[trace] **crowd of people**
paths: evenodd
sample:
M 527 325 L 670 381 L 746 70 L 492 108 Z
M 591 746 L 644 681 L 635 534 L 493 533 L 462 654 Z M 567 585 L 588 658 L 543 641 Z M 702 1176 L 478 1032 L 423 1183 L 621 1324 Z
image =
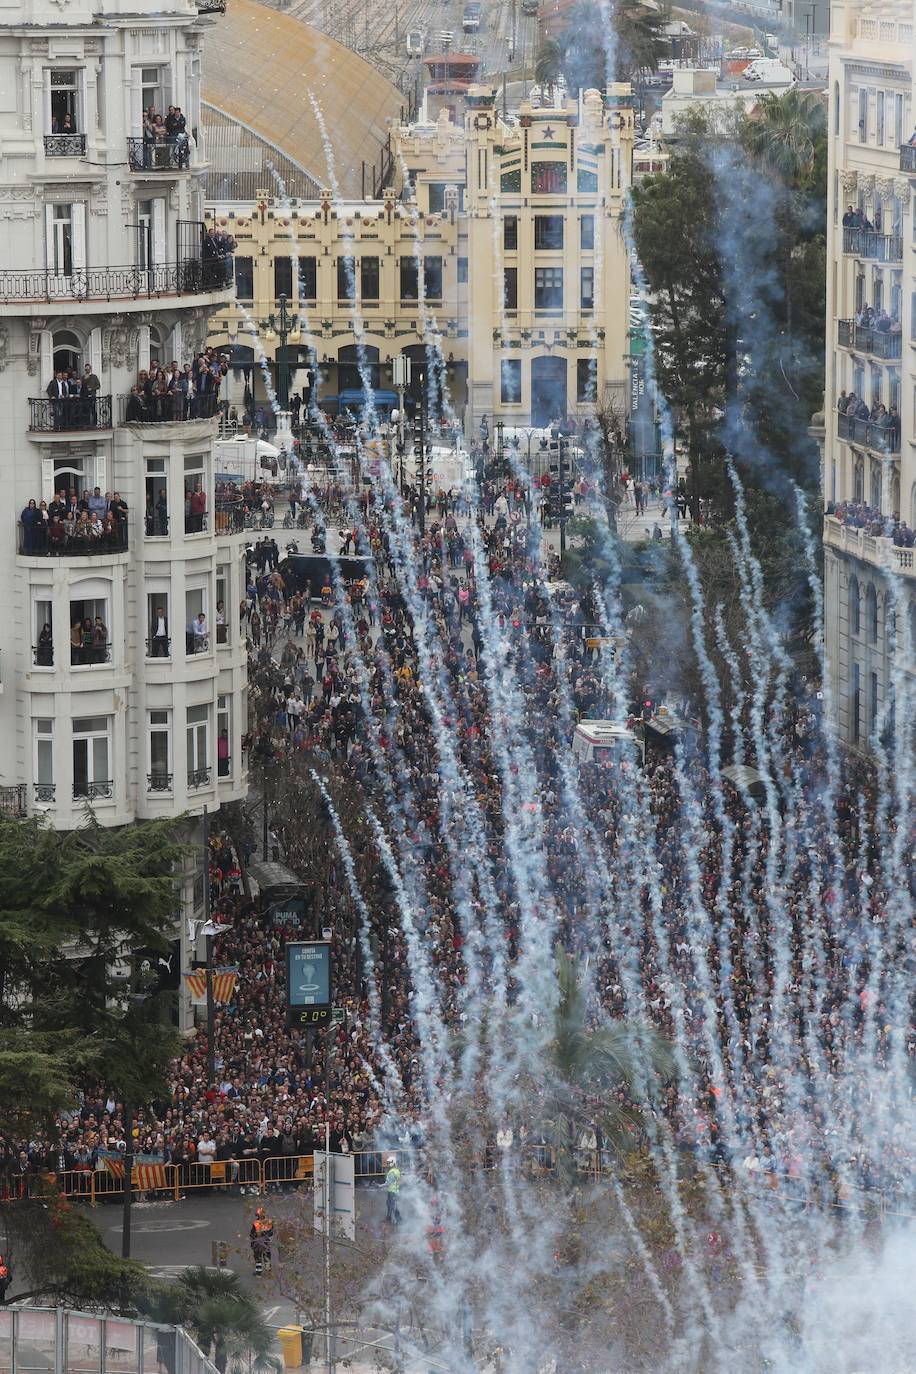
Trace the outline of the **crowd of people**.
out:
M 824 512 L 845 526 L 858 529 L 869 535 L 890 538 L 896 547 L 911 548 L 914 544 L 914 530 L 896 514 L 892 516 L 884 516 L 879 510 L 864 502 L 848 501 L 844 502 L 828 502 Z
M 893 451 L 900 445 L 901 424 L 899 412 L 896 406 L 886 407 L 883 402 L 875 400 L 870 407 L 866 400 L 852 392 L 841 391 L 838 398 L 837 410 L 840 415 L 854 420 L 868 423 L 881 433 L 874 435 L 876 445 L 889 451 Z
M 41 556 L 66 553 L 118 552 L 127 549 L 128 505 L 117 491 L 103 493 L 97 485 L 92 492 L 85 488 L 80 497 L 75 489 L 59 490 L 52 501 L 30 499 L 21 512 L 22 553 L 34 556 Z
M 228 357 L 209 346 L 182 367 L 175 359 L 166 365 L 151 357 L 149 368 L 139 370 L 136 384 L 132 388 L 126 405 L 125 420 L 131 423 L 159 423 L 212 417 L 218 413 L 220 387 L 229 370 Z
M 254 837 L 238 853 L 219 829 L 211 835 L 210 879 L 217 962 L 239 970 L 235 991 L 216 1019 L 215 1078 L 208 1077 L 206 1026 L 200 1025 L 173 1065 L 167 1096 L 139 1116 L 137 1140 L 144 1153 L 181 1167 L 225 1160 L 241 1182 L 243 1160 L 256 1160 L 269 1183 L 269 1161 L 307 1154 L 329 1121 L 333 1149 L 422 1148 L 429 1086 L 417 1013 L 418 958 L 433 989 L 435 1019 L 459 1031 L 479 1007 L 469 971 L 496 976 L 486 946 L 497 934 L 510 971 L 540 923 L 550 924 L 549 948 L 588 949 L 592 962 L 590 1018 L 648 1015 L 685 1053 L 655 1111 L 681 1149 L 727 1167 L 767 1175 L 831 1202 L 847 1184 L 896 1190 L 911 1182 L 916 1156 L 904 1113 L 871 1131 L 869 1113 L 901 1035 L 910 1062 L 916 1050 L 909 988 L 901 1005 L 893 968 L 906 934 L 888 920 L 897 876 L 884 863 L 898 824 L 910 827 L 901 848 L 912 853 L 916 831 L 887 811 L 874 771 L 857 761 L 842 764 L 832 801 L 825 801 L 825 757 L 815 688 L 802 682 L 773 723 L 778 788 L 792 825 L 773 827 L 740 792 L 720 789 L 701 753 L 683 767 L 670 752 L 649 753 L 637 775 L 628 761 L 582 765 L 571 783 L 570 739 L 577 718 L 606 718 L 617 698 L 591 628 L 602 616 L 592 594 L 565 585 L 512 484 L 496 489 L 489 516 L 436 507 L 423 533 L 371 490 L 321 512 L 350 530 L 371 568 L 347 585 L 304 584 L 282 570 L 269 539 L 252 548 L 241 618 L 251 648 L 249 752 L 254 776 L 307 785 L 313 769 L 338 783 L 359 814 L 378 816 L 400 864 L 402 889 L 422 916 L 422 950 L 411 941 L 394 884 L 379 857 L 363 896 L 371 928 L 361 942 L 357 909 L 329 826 L 322 842 L 323 871 L 308 870 L 309 825 L 293 806 L 272 813 L 272 845 L 320 891 L 317 906 L 332 934 L 343 1023 L 315 1041 L 285 1023 L 284 945 L 317 931 L 244 895 L 243 875 Z M 11 1178 L 47 1168 L 99 1169 L 101 1149 L 124 1150 L 124 1106 L 102 1086 L 50 1133 L 4 1144 L 0 1167 Z M 495 1143 L 537 1147 L 546 1141 L 534 1111 L 501 1119 L 492 1100 L 475 1118 L 480 1162 Z M 606 1150 L 597 1119 L 583 1131 L 582 1149 Z

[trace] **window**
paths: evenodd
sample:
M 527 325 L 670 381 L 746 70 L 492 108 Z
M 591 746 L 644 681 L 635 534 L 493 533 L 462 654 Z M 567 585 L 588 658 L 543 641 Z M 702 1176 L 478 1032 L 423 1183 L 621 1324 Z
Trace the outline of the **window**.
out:
M 536 215 L 534 219 L 534 246 L 536 250 L 562 250 L 564 241 L 564 224 L 563 217 L 559 215 Z
M 596 399 L 596 383 L 597 361 L 593 359 L 576 359 L 577 403 L 594 403 Z
M 500 173 L 500 192 L 506 194 L 517 194 L 521 192 L 521 172 L 520 167 Z
M 169 612 L 169 595 L 167 590 L 147 591 L 147 656 L 151 658 L 169 658 L 171 654 L 171 628 Z
M 219 777 L 226 777 L 230 775 L 231 757 L 231 698 L 227 695 L 220 695 L 217 699 L 217 772 Z
M 903 144 L 905 138 L 904 125 L 904 97 L 902 93 L 897 93 L 894 98 L 894 144 L 898 147 Z
M 69 330 L 55 330 L 52 336 L 52 362 L 55 373 L 62 370 L 67 371 L 73 370 L 80 373 L 82 365 L 82 345 L 78 336 Z
M 443 292 L 443 261 L 441 256 L 430 256 L 423 259 L 424 272 L 424 294 L 427 299 L 441 300 Z
M 79 104 L 79 73 L 75 70 L 50 70 L 50 124 L 47 132 L 53 134 L 83 132 Z
M 447 187 L 447 183 L 429 183 L 428 188 L 428 209 L 430 214 L 440 213 L 445 210 L 445 195 Z
M 869 585 L 866 594 L 866 608 L 868 635 L 869 642 L 873 645 L 878 643 L 879 615 L 877 594 L 874 586 Z
M 254 297 L 253 274 L 253 259 L 249 256 L 236 256 L 234 257 L 235 273 L 235 282 L 237 295 L 240 300 L 252 302 Z
M 879 91 L 876 98 L 876 141 L 879 146 L 883 146 L 885 139 L 885 92 Z
M 317 261 L 314 256 L 298 258 L 298 275 L 299 299 L 303 301 L 314 301 L 317 296 Z
M 563 306 L 563 268 L 535 268 L 535 309 L 561 310 Z
M 113 790 L 110 762 L 109 717 L 73 718 L 73 797 L 91 800 L 111 797 Z
M 50 232 L 48 250 L 48 267 L 53 273 L 70 276 L 74 269 L 74 246 L 73 205 L 65 203 L 57 203 L 47 207 L 50 213 Z
M 185 534 L 199 533 L 207 529 L 207 505 L 206 457 L 202 454 L 185 456 L 184 469 Z
M 860 144 L 866 143 L 868 134 L 868 100 L 869 94 L 867 88 L 860 88 L 858 94 L 858 138 Z
M 565 162 L 553 161 L 533 162 L 531 166 L 531 184 L 532 192 L 536 194 L 565 194 L 567 190 L 567 170 Z
M 198 787 L 210 781 L 209 748 L 209 706 L 205 704 L 186 708 L 186 721 L 187 777 L 189 787 Z
M 170 712 L 166 710 L 151 710 L 148 715 L 149 762 L 148 792 L 168 792 L 172 789 Z
M 851 680 L 850 703 L 850 729 L 852 740 L 858 742 L 860 735 L 861 697 L 860 668 L 858 664 L 853 664 Z
M 840 133 L 841 105 L 840 86 L 837 81 L 834 86 L 834 135 L 838 137 Z
M 503 223 L 503 247 L 504 251 L 511 252 L 517 251 L 518 247 L 518 220 L 516 215 L 504 216 Z
M 292 259 L 287 256 L 274 258 L 274 298 L 278 299 L 282 294 L 288 299 L 292 299 L 292 283 L 293 279 L 292 266 Z
M 873 670 L 870 674 L 870 692 L 869 711 L 870 733 L 874 734 L 877 727 L 879 703 L 878 674 Z
M 589 311 L 594 308 L 594 269 L 589 266 L 580 268 L 580 309 Z
M 216 571 L 216 604 L 215 615 L 216 641 L 218 645 L 226 645 L 229 641 L 229 633 L 231 621 L 227 608 L 230 580 L 230 571 L 227 565 L 218 565 Z
M 353 301 L 355 297 L 356 278 L 355 273 L 355 259 L 351 256 L 342 256 L 337 258 L 336 264 L 337 286 L 337 297 L 339 301 Z
M 168 475 L 167 457 L 146 457 L 145 463 L 145 532 L 147 537 L 168 537 L 169 531 Z
M 34 718 L 33 723 L 34 768 L 35 802 L 53 802 L 55 797 L 53 744 L 54 721 L 50 718 Z
M 360 265 L 360 290 L 361 298 L 365 301 L 378 301 L 380 293 L 380 261 L 378 257 L 370 256 L 361 258 Z
M 516 267 L 503 269 L 503 305 L 506 310 L 516 310 L 518 305 L 517 281 L 518 273 Z
M 465 257 L 458 257 L 457 262 L 457 283 L 464 286 L 468 281 L 468 259 Z
M 580 249 L 584 251 L 594 251 L 594 242 L 595 220 L 594 215 L 583 215 L 580 220 Z
M 108 621 L 107 599 L 100 597 L 70 600 L 70 656 L 71 666 L 90 666 L 103 664 L 111 660 L 110 628 Z
M 511 404 L 519 404 L 521 400 L 521 360 L 511 359 L 503 359 L 501 363 L 500 371 L 501 375 L 501 383 L 500 398 L 502 403 Z
M 402 257 L 399 264 L 400 272 L 400 300 L 405 301 L 416 301 L 419 295 L 418 284 L 418 271 L 417 260 L 413 257 Z
M 580 167 L 577 172 L 577 191 L 581 193 L 590 194 L 598 193 L 598 178 L 597 171 Z
M 168 102 L 165 96 L 165 88 L 162 69 L 158 67 L 141 68 L 140 81 L 142 111 L 151 111 L 165 115 Z
M 848 591 L 850 632 L 854 635 L 859 635 L 861 627 L 861 609 L 859 585 L 857 580 L 854 576 L 849 579 Z
M 209 651 L 210 645 L 210 632 L 207 611 L 206 587 L 188 588 L 185 593 L 186 639 L 186 654 L 190 656 Z
M 38 598 L 33 603 L 32 629 L 33 661 L 36 666 L 46 668 L 54 667 L 54 657 L 52 603 L 50 599 Z

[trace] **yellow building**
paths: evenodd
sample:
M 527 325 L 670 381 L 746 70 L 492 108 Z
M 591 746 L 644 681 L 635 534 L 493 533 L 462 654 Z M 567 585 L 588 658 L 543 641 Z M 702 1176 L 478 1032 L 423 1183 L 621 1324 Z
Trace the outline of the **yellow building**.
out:
M 233 350 L 236 401 L 248 383 L 257 401 L 265 397 L 265 374 L 275 383 L 279 340 L 262 326 L 286 295 L 299 324 L 286 346 L 293 367 L 291 391 L 303 391 L 309 361 L 317 365 L 318 401 L 364 387 L 391 388 L 391 360 L 402 352 L 417 360 L 430 359 L 445 392 L 445 404 L 473 433 L 484 416 L 518 426 L 537 425 L 608 402 L 621 417 L 626 406 L 629 264 L 623 217 L 633 158 L 633 101 L 628 84 L 555 108 L 522 108 L 503 120 L 491 88 L 471 86 L 461 124 L 443 110 L 436 122 L 399 127 L 391 133 L 395 181 L 401 188 L 374 200 L 342 201 L 328 188 L 314 201 L 281 201 L 266 192 L 257 202 L 213 204 L 207 218 L 236 237 L 236 302 L 213 318 L 210 342 Z

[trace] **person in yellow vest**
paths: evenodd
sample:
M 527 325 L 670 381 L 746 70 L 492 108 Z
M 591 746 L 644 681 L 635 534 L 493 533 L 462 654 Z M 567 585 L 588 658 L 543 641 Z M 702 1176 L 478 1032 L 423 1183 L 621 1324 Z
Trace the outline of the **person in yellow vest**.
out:
M 401 1219 L 398 1203 L 400 1186 L 401 1174 L 397 1164 L 396 1157 L 392 1155 L 388 1157 L 388 1167 L 385 1180 L 387 1207 L 386 1220 L 394 1224 L 399 1224 Z

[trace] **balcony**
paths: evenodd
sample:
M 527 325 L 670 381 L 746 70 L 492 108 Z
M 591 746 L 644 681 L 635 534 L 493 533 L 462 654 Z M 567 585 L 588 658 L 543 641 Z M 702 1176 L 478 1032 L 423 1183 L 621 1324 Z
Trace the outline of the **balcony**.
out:
M 74 800 L 81 799 L 91 801 L 112 799 L 114 785 L 113 780 L 101 780 L 97 781 L 90 781 L 74 782 L 72 792 Z
M 20 818 L 26 816 L 26 789 L 24 784 L 0 786 L 0 814 L 12 818 Z
M 68 132 L 66 133 L 44 135 L 44 150 L 46 157 L 84 157 L 86 152 L 86 135 Z
M 843 231 L 843 252 L 860 258 L 882 262 L 902 262 L 903 248 L 902 235 L 886 234 L 858 228 L 846 227 Z
M 167 538 L 169 534 L 169 516 L 164 513 L 147 511 L 145 518 L 145 533 L 147 538 Z
M 886 427 L 874 422 L 856 419 L 850 416 L 837 414 L 837 432 L 838 438 L 869 449 L 881 455 L 900 454 L 900 432 L 899 425 Z
M 864 530 L 844 523 L 828 513 L 824 521 L 824 544 L 834 549 L 876 567 L 889 570 L 908 578 L 916 578 L 916 548 L 895 545 L 890 537 L 868 533 Z
M 154 636 L 146 639 L 146 657 L 149 659 L 170 659 L 171 655 L 171 641 L 170 637 L 160 637 Z
M 218 414 L 217 397 L 215 393 L 187 398 L 183 392 L 149 396 L 138 393 L 119 397 L 119 424 L 170 424 L 212 419 Z
M 902 354 L 902 336 L 899 330 L 891 332 L 857 326 L 854 320 L 838 320 L 838 344 L 868 355 L 887 360 L 900 359 Z
M 228 778 L 231 774 L 231 756 L 226 756 L 218 759 L 217 768 L 217 773 L 219 778 Z
M 128 138 L 128 162 L 131 171 L 141 173 L 155 173 L 163 171 L 187 171 L 190 167 L 190 144 L 186 134 L 164 139 L 150 140 L 143 138 Z
M 211 781 L 211 768 L 200 769 L 189 771 L 187 780 L 189 788 L 200 788 L 198 787 L 209 785 Z
M 209 526 L 208 516 L 206 512 L 200 513 L 196 513 L 190 512 L 185 519 L 185 534 L 196 534 L 208 532 Z
M 29 428 L 30 432 L 53 433 L 80 430 L 106 430 L 112 427 L 112 418 L 111 396 L 98 395 L 92 399 L 73 396 L 54 399 L 49 397 L 39 398 L 29 398 L 30 416 Z
M 912 144 L 900 145 L 900 155 L 899 170 L 905 173 L 916 174 L 916 145 Z
M 97 666 L 112 662 L 111 645 L 107 643 L 77 646 L 71 643 L 71 666 Z
M 34 798 L 36 803 L 46 805 L 54 805 L 56 798 L 56 785 L 52 783 L 34 783 Z
M 173 776 L 171 773 L 156 771 L 147 775 L 147 789 L 149 793 L 171 793 L 173 789 Z
M 104 558 L 128 552 L 128 526 L 126 521 L 119 521 L 114 531 L 99 536 L 87 535 L 80 532 L 78 526 L 69 522 L 44 528 L 25 529 L 19 521 L 17 551 L 20 555 L 35 557 L 57 557 Z M 57 530 L 63 531 L 62 537 L 58 537 Z
M 236 533 L 246 530 L 244 500 L 240 496 L 236 498 L 216 498 L 214 503 L 215 519 L 215 530 L 217 534 Z
M 32 662 L 34 666 L 46 668 L 53 668 L 54 664 L 54 650 L 52 640 L 47 642 L 32 646 Z
M 106 302 L 157 298 L 180 295 L 190 295 L 230 290 L 233 282 L 233 265 L 231 256 L 209 258 L 190 258 L 175 264 L 166 264 L 144 268 L 136 265 L 79 269 L 68 273 L 49 271 L 29 271 L 12 269 L 0 271 L 0 304 L 19 304 L 23 302 Z
M 210 648 L 210 638 L 208 633 L 201 634 L 193 633 L 189 630 L 185 633 L 186 647 L 186 656 L 190 657 L 209 652 Z

